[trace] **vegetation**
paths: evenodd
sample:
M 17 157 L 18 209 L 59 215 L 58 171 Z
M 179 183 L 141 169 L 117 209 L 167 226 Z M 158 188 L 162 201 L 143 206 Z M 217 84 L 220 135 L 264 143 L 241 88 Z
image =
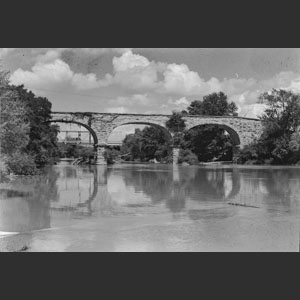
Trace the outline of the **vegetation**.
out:
M 58 149 L 59 157 L 62 158 L 81 158 L 85 161 L 88 161 L 90 164 L 95 157 L 94 147 L 88 147 L 80 145 L 72 144 L 70 144 L 58 143 Z
M 33 156 L 29 154 L 16 151 L 11 154 L 7 160 L 7 167 L 10 173 L 16 174 L 19 175 L 34 175 L 38 173 L 38 172 Z
M 241 151 L 240 152 L 237 158 L 237 163 L 258 164 L 300 164 L 300 95 L 286 90 L 279 89 L 279 90 L 274 89 L 270 92 L 264 93 L 259 97 L 259 102 L 266 104 L 267 108 L 261 118 L 263 126 L 263 134 L 259 139 Z
M 51 104 L 46 98 L 36 97 L 32 92 L 28 92 L 23 86 L 14 86 L 9 84 L 8 73 L 0 70 L 0 113 L 1 117 L 0 121 L 1 157 L 1 174 L 12 173 L 18 175 L 32 175 L 38 173 L 38 167 L 42 166 L 50 162 L 53 157 L 57 155 L 57 149 L 56 138 L 58 130 L 56 126 L 50 125 L 49 121 L 51 116 Z
M 29 141 L 29 129 L 30 131 L 29 123 L 26 117 L 26 108 L 23 102 L 17 97 L 17 93 L 9 86 L 8 75 L 6 72 L 0 71 L 0 117 L 1 115 L 0 124 L 1 156 L 1 176 L 11 172 L 12 172 L 18 168 L 18 162 L 14 160 L 17 154 L 22 162 L 23 169 L 28 169 L 26 164 L 28 160 L 28 166 L 30 169 L 32 157 L 26 156 L 26 147 Z M 33 173 L 31 169 L 29 173 Z
M 173 134 L 173 146 L 180 148 L 184 148 L 184 138 L 186 126 L 185 122 L 183 118 L 183 113 L 177 112 L 173 112 L 166 124 L 167 129 Z
M 34 156 L 34 161 L 38 166 L 42 166 L 50 162 L 51 162 L 52 158 L 58 156 L 57 140 L 58 126 L 56 125 L 52 125 L 49 122 L 51 118 L 51 110 L 52 104 L 46 98 L 40 97 L 36 97 L 32 92 L 25 89 L 23 85 L 19 86 L 12 86 L 13 90 L 17 93 L 17 96 L 26 108 L 26 117 L 29 122 L 30 133 L 29 134 L 29 142 L 27 145 L 26 150 Z
M 179 153 L 178 164 L 186 163 L 191 165 L 199 163 L 197 156 L 190 150 L 188 149 L 181 149 Z
M 196 115 L 219 116 L 237 116 L 237 107 L 235 103 L 234 102 L 228 103 L 227 98 L 227 96 L 222 92 L 218 92 L 220 93 L 213 93 L 209 95 L 203 97 L 203 101 L 197 100 L 193 101 L 187 109 L 187 111 L 183 111 L 184 114 Z
M 171 149 L 171 143 L 170 139 L 165 132 L 161 129 L 157 127 L 146 127 L 142 130 L 140 129 L 136 129 L 134 134 L 130 134 L 126 136 L 123 142 L 121 149 L 121 155 L 124 155 L 124 159 L 128 161 L 139 161 L 143 162 L 156 159 L 157 161 L 165 163 L 170 162 L 172 154 Z
M 104 153 L 104 157 L 108 165 L 109 164 L 113 164 L 118 160 L 121 155 L 121 151 L 116 149 L 115 147 L 110 147 L 106 149 Z
M 213 125 L 206 125 L 194 128 L 186 132 L 184 139 L 185 141 L 185 148 L 190 150 L 197 155 L 198 160 L 203 162 L 212 161 L 232 161 L 232 149 L 233 145 L 230 136 L 223 128 Z M 203 101 L 199 100 L 194 101 L 188 106 L 187 110 L 190 115 L 217 116 L 237 116 L 237 107 L 234 102 L 228 103 L 227 96 L 221 92 L 219 93 L 214 93 L 203 97 Z M 188 112 L 182 111 L 183 115 Z

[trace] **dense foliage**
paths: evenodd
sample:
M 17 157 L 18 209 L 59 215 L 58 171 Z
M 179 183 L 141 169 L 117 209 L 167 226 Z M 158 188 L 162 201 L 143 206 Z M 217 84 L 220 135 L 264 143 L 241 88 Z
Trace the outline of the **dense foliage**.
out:
M 0 172 L 2 176 L 9 173 L 24 174 L 23 170 L 20 171 L 18 164 L 21 164 L 24 171 L 28 170 L 31 175 L 35 169 L 32 166 L 32 156 L 26 154 L 26 147 L 29 141 L 29 132 L 30 130 L 29 123 L 26 117 L 26 108 L 24 104 L 17 96 L 17 93 L 9 86 L 8 75 L 6 72 L 0 72 L 0 129 L 1 153 L 0 157 L 1 161 L 1 167 Z M 15 160 L 18 156 L 19 161 Z
M 95 154 L 94 147 L 89 147 L 83 146 L 79 144 L 70 144 L 58 143 L 58 149 L 59 157 L 62 158 L 81 158 L 86 161 L 92 162 L 95 158 Z
M 234 102 L 228 103 L 227 98 L 227 96 L 222 92 L 218 92 L 220 93 L 213 93 L 209 95 L 203 97 L 203 101 L 199 100 L 196 100 L 191 103 L 187 109 L 187 111 L 183 111 L 183 113 L 187 113 L 191 115 L 196 115 L 219 116 L 237 116 L 237 107 L 235 103 Z
M 20 100 L 26 108 L 26 117 L 29 122 L 30 129 L 29 138 L 29 142 L 26 148 L 28 152 L 32 154 L 34 157 L 36 164 L 40 166 L 49 163 L 53 157 L 58 156 L 57 141 L 57 137 L 58 129 L 57 125 L 52 125 L 48 122 L 51 118 L 51 110 L 52 104 L 46 98 L 40 97 L 36 97 L 31 91 L 27 91 L 22 85 L 12 87 Z
M 36 97 L 32 92 L 28 92 L 23 86 L 14 86 L 9 84 L 8 73 L 0 70 L 0 113 L 1 117 L 0 122 L 1 158 L 1 171 L 3 175 L 6 172 L 18 175 L 32 175 L 38 172 L 37 167 L 50 162 L 53 157 L 57 155 L 57 144 L 56 144 L 58 128 L 52 125 L 48 122 L 51 117 L 51 104 L 46 98 Z
M 21 175 L 34 175 L 38 173 L 38 172 L 33 156 L 25 152 L 16 151 L 9 155 L 9 159 L 7 159 L 7 167 L 9 171 L 10 172 L 14 174 Z
M 161 162 L 169 162 L 171 154 L 170 139 L 163 130 L 157 127 L 146 127 L 142 130 L 140 129 L 136 129 L 134 134 L 130 134 L 126 136 L 123 142 L 121 149 L 121 154 L 128 154 L 124 157 L 125 160 L 134 161 L 138 160 L 141 161 L 147 161 L 155 159 Z
M 263 163 L 276 164 L 294 164 L 300 162 L 300 95 L 286 90 L 277 90 L 273 89 L 271 92 L 263 93 L 259 98 L 259 102 L 265 104 L 267 107 L 261 118 L 263 126 L 263 133 L 261 137 L 251 145 L 240 151 L 237 162 L 242 163 L 265 164 Z
M 195 153 L 199 161 L 203 162 L 214 161 L 228 161 L 232 160 L 232 144 L 231 139 L 228 133 L 223 129 L 217 126 L 207 125 L 189 130 L 185 135 L 184 138 L 185 143 L 184 148 L 188 149 Z

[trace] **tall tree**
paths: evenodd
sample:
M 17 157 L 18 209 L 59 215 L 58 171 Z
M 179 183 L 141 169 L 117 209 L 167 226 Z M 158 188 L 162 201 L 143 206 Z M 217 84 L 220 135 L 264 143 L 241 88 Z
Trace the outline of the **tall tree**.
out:
M 184 141 L 184 137 L 186 126 L 184 118 L 183 120 L 184 113 L 174 111 L 170 117 L 166 122 L 166 126 L 169 131 L 173 134 L 173 144 L 177 147 L 183 147 Z
M 221 160 L 231 160 L 232 156 L 232 143 L 229 134 L 223 129 L 219 127 L 211 125 L 207 125 L 191 129 L 185 136 L 186 147 L 195 153 L 200 161 L 209 161 L 214 159 Z M 237 116 L 237 107 L 234 102 L 228 103 L 227 96 L 222 92 L 214 93 L 203 97 L 203 101 L 199 100 L 193 101 L 187 109 L 188 113 L 192 115 L 221 116 Z
M 186 126 L 185 122 L 183 118 L 183 114 L 180 112 L 176 112 L 174 111 L 170 117 L 166 122 L 166 127 L 173 133 L 177 133 L 181 132 L 185 130 Z
M 43 165 L 49 162 L 53 156 L 58 156 L 57 137 L 58 130 L 58 126 L 49 124 L 51 117 L 51 109 L 52 105 L 47 98 L 40 97 L 36 97 L 32 92 L 25 89 L 23 85 L 19 86 L 15 86 L 13 87 L 18 96 L 20 100 L 26 108 L 26 118 L 28 119 L 30 127 L 30 135 L 29 133 L 30 140 L 27 146 L 27 150 L 34 155 L 36 163 L 39 165 Z
M 26 153 L 26 148 L 30 140 L 29 134 L 30 128 L 28 120 L 26 116 L 26 107 L 23 102 L 19 99 L 18 95 L 9 84 L 8 77 L 8 73 L 0 71 L 0 139 L 1 143 L 0 148 L 1 152 L 0 159 L 0 174 L 4 175 L 7 173 L 13 173 L 17 175 L 29 175 L 36 174 L 37 170 L 32 156 Z
M 1 151 L 2 155 L 8 155 L 13 153 L 17 151 L 23 151 L 29 143 L 29 125 L 28 121 L 26 117 L 26 106 L 19 99 L 17 94 L 9 85 L 8 77 L 8 73 L 1 71 L 0 74 L 0 129 Z
M 259 98 L 259 103 L 266 104 L 267 108 L 261 118 L 264 129 L 262 136 L 259 142 L 263 150 L 260 155 L 264 154 L 265 158 L 269 158 L 273 159 L 275 163 L 292 163 L 299 154 L 295 150 L 295 145 L 298 140 L 300 124 L 300 94 L 292 93 L 294 92 L 281 89 L 273 89 L 272 91 L 261 94 Z
M 222 92 L 218 92 L 220 93 L 213 93 L 209 95 L 203 97 L 203 101 L 199 100 L 197 100 L 193 101 L 187 109 L 188 113 L 194 115 L 198 115 L 221 116 L 237 116 L 237 107 L 235 103 L 234 102 L 228 103 L 227 98 L 227 96 Z

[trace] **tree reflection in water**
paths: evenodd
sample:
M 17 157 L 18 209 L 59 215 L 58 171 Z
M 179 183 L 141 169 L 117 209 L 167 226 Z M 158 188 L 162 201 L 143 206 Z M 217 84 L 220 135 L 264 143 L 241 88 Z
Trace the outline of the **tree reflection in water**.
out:
M 99 173 L 96 166 L 89 166 L 85 168 L 77 168 L 73 166 L 51 166 L 44 169 L 41 175 L 37 176 L 22 176 L 7 180 L 3 180 L 0 186 L 0 193 L 1 197 L 0 204 L 0 231 L 9 232 L 28 232 L 34 230 L 46 229 L 51 227 L 51 217 L 60 215 L 66 218 L 68 212 L 72 215 L 91 215 L 95 209 L 92 204 L 97 195 L 99 190 L 106 190 L 107 180 L 107 169 Z M 65 192 L 69 192 L 68 196 Z M 80 196 L 84 197 L 81 200 Z
M 288 211 L 294 210 L 296 213 L 299 208 L 300 180 L 299 181 L 300 172 L 299 168 L 288 168 L 281 167 L 280 169 L 273 168 L 269 169 L 265 168 L 255 169 L 241 169 L 241 178 L 242 192 L 236 201 L 242 202 L 260 207 L 270 209 L 276 209 Z
M 233 197 L 239 190 L 239 180 L 237 172 L 230 169 L 225 171 L 221 169 L 208 169 L 196 167 L 182 167 L 174 166 L 174 167 L 157 170 L 153 169 L 146 170 L 144 169 L 123 169 L 122 176 L 126 186 L 132 186 L 136 193 L 142 192 L 151 198 L 153 205 L 164 202 L 171 212 L 177 213 L 183 211 L 186 207 L 186 200 L 192 200 L 197 202 L 208 201 L 222 201 L 226 200 L 228 196 Z M 230 190 L 228 192 L 228 180 Z
M 58 192 L 56 182 L 60 174 L 52 168 L 47 168 L 43 174 L 39 176 L 27 176 L 17 177 L 11 180 L 1 184 L 0 190 L 2 197 L 0 203 L 0 231 L 15 232 L 24 232 L 41 229 L 48 228 L 50 227 L 50 202 L 58 200 Z

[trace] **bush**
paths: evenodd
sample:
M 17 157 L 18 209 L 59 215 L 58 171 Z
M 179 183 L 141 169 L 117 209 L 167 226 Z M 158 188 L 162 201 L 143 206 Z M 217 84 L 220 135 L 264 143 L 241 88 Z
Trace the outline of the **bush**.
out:
M 6 158 L 6 163 L 9 173 L 13 173 L 15 175 L 34 175 L 38 174 L 38 170 L 35 163 L 34 159 L 31 155 L 19 152 L 16 152 Z
M 8 175 L 7 165 L 6 165 L 5 161 L 6 161 L 4 156 L 1 152 L 0 163 L 0 180 L 3 176 Z
M 178 163 L 180 164 L 185 162 L 186 163 L 190 164 L 191 165 L 200 163 L 199 162 L 197 157 L 191 150 L 187 149 L 181 149 L 179 153 Z
M 117 150 L 113 148 L 114 149 L 108 148 L 107 148 L 104 153 L 104 157 L 108 165 L 109 164 L 114 164 L 116 159 L 117 159 L 120 154 L 120 151 Z
M 108 149 L 106 149 L 104 153 L 104 157 L 108 165 L 109 164 L 113 164 L 114 162 L 112 150 Z

